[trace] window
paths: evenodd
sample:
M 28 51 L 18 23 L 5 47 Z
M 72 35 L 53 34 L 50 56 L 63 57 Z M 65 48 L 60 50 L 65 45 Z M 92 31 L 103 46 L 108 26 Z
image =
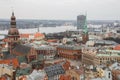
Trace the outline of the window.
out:
M 111 75 L 111 73 L 109 73 L 108 78 L 112 78 L 110 77 Z

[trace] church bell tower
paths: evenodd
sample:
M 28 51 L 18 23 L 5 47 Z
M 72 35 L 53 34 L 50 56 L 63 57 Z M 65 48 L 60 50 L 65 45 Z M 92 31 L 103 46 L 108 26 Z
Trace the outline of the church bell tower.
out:
M 84 45 L 89 39 L 88 31 L 87 24 L 87 18 L 85 18 L 85 19 L 84 23 L 85 21 L 84 25 L 82 37 L 82 41 Z
M 12 49 L 15 47 L 18 42 L 20 35 L 19 37 L 19 32 L 16 26 L 16 19 L 14 15 L 14 12 L 12 12 L 11 20 L 10 24 L 10 28 L 8 32 L 8 47 L 10 54 L 12 53 Z

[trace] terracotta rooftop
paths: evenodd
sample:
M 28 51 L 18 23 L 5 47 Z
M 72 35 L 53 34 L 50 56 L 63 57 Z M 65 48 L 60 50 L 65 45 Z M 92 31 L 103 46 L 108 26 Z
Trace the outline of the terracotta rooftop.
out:
M 44 36 L 44 34 L 38 32 L 34 34 L 34 38 L 36 38 Z
M 0 80 L 7 80 L 3 75 L 1 78 L 0 76 Z
M 9 41 L 8 38 L 3 39 L 4 42 L 8 42 Z
M 118 45 L 113 49 L 116 50 L 120 50 L 120 45 Z
M 29 35 L 31 34 L 26 34 L 28 33 L 24 34 L 20 34 L 20 38 L 29 38 Z
M 47 40 L 47 42 L 57 42 L 59 40 L 55 39 L 51 39 Z
M 2 60 L 0 60 L 0 64 L 6 64 L 11 65 L 12 63 L 13 67 L 15 67 L 15 68 L 19 66 L 19 62 L 18 62 L 17 58 L 13 58 L 15 59 Z
M 26 76 L 22 76 L 19 80 L 27 80 L 27 77 Z

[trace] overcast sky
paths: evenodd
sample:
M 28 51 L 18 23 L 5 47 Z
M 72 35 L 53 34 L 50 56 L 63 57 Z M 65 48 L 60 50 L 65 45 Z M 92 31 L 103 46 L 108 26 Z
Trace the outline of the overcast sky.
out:
M 87 12 L 87 16 L 89 20 L 114 20 L 112 19 L 116 20 L 120 19 L 120 0 L 0 0 L 0 18 L 7 19 L 9 19 L 11 15 L 12 9 L 11 7 L 13 7 L 15 14 L 15 15 L 17 18 L 18 19 L 55 19 L 72 20 L 76 20 L 76 16 L 81 14 L 85 14 L 86 10 Z

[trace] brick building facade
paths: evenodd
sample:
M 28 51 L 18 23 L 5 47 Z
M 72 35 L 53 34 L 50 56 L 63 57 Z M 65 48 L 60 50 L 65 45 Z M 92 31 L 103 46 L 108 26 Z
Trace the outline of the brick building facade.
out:
M 75 60 L 79 60 L 77 59 L 81 60 L 82 55 L 81 48 L 80 46 L 66 45 L 61 45 L 57 47 L 57 55 L 62 58 L 72 59 Z

